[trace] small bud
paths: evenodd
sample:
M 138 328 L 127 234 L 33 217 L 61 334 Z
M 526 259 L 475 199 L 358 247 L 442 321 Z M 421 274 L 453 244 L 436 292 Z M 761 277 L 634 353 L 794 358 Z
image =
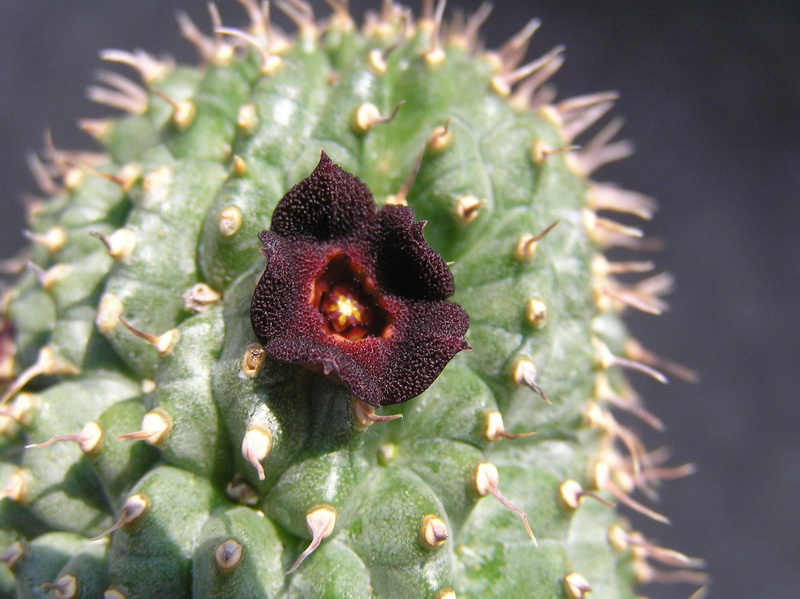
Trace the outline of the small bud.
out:
M 312 536 L 312 541 L 308 547 L 298 558 L 292 566 L 285 574 L 287 575 L 293 573 L 311 553 L 317 549 L 322 540 L 329 537 L 333 532 L 335 528 L 337 520 L 337 511 L 333 506 L 327 505 L 321 505 L 311 509 L 307 512 L 306 519 L 308 529 Z
M 419 538 L 420 543 L 423 548 L 429 550 L 433 550 L 442 546 L 448 538 L 448 532 L 446 524 L 442 519 L 434 515 L 426 515 L 423 519 L 420 529 Z
M 529 299 L 526 305 L 526 320 L 532 325 L 538 328 L 544 326 L 547 315 L 547 305 L 541 298 L 535 297 Z
M 519 237 L 514 251 L 514 255 L 517 260 L 522 261 L 530 259 L 535 255 L 538 245 L 535 236 L 528 234 L 524 234 Z
M 588 401 L 582 412 L 582 419 L 585 426 L 589 428 L 597 428 L 603 430 L 607 430 L 613 427 L 613 419 L 610 413 L 604 409 L 595 401 Z
M 254 133 L 258 125 L 259 120 L 257 114 L 255 104 L 247 104 L 240 107 L 238 113 L 236 123 L 241 132 L 248 136 Z
M 12 379 L 16 370 L 17 363 L 14 353 L 8 353 L 4 355 L 0 355 L 0 381 L 6 381 Z M 15 347 L 12 351 L 15 351 Z M 2 353 L 1 349 L 0 353 Z
M 0 561 L 4 562 L 10 571 L 14 572 L 16 566 L 26 553 L 26 547 L 24 543 L 20 541 L 14 541 L 0 556 Z
M 651 366 L 645 363 L 617 356 L 613 354 L 608 346 L 599 339 L 595 337 L 592 341 L 595 353 L 595 359 L 598 367 L 602 370 L 606 370 L 615 366 L 635 370 L 647 375 L 661 383 L 666 385 L 669 381 L 665 375 Z
M 243 556 L 243 548 L 241 544 L 232 539 L 228 539 L 217 546 L 214 556 L 216 566 L 220 572 L 225 573 L 230 572 L 238 566 Z
M 563 582 L 567 595 L 570 599 L 584 599 L 591 593 L 592 589 L 588 582 L 583 576 L 576 572 L 571 572 L 564 576 Z
M 5 330 L 2 330 L 2 324 L 0 324 L 0 385 L 14 378 L 17 368 L 17 348 L 10 325 L 6 324 Z M 0 323 L 2 323 L 3 318 L 0 314 Z
M 442 47 L 438 43 L 435 46 L 427 50 L 423 54 L 423 58 L 427 66 L 433 68 L 440 66 L 445 61 L 446 55 Z
M 8 438 L 12 438 L 16 436 L 17 430 L 15 426 L 15 422 L 13 418 L 4 411 L 0 412 L 0 436 L 4 436 Z
M 243 217 L 242 213 L 239 207 L 234 205 L 230 205 L 224 209 L 220 214 L 218 224 L 220 233 L 226 237 L 231 237 L 236 234 L 242 225 Z
M 160 408 L 155 408 L 144 415 L 142 420 L 141 429 L 138 431 L 121 435 L 116 438 L 117 441 L 126 440 L 141 440 L 156 447 L 162 447 L 166 444 L 173 426 L 173 421 L 171 417 L 167 412 Z
M 116 327 L 120 320 L 120 317 L 124 309 L 122 302 L 118 297 L 107 292 L 101 299 L 95 321 L 100 331 L 104 333 L 109 333 Z
M 143 332 L 137 329 L 128 323 L 121 316 L 117 319 L 132 333 L 156 348 L 159 356 L 163 356 L 169 354 L 180 339 L 180 331 L 177 329 L 172 329 L 159 336 Z
M 478 463 L 473 469 L 471 481 L 473 488 L 479 497 L 483 497 L 487 495 L 491 486 L 495 486 L 499 479 L 499 474 L 496 468 L 492 463 Z
M 634 559 L 632 560 L 634 575 L 638 585 L 644 585 L 653 582 L 654 568 L 647 562 L 645 558 L 634 553 Z
M 497 94 L 503 97 L 508 97 L 511 93 L 511 87 L 505 80 L 502 76 L 496 75 L 490 79 L 490 89 Z
M 121 228 L 110 235 L 106 236 L 96 232 L 90 232 L 91 235 L 101 240 L 106 247 L 110 256 L 116 260 L 125 263 L 131 256 L 136 246 L 136 238 L 134 233 L 131 229 L 125 228 Z
M 535 254 L 538 247 L 538 242 L 544 238 L 560 221 L 556 220 L 541 232 L 535 235 L 525 234 L 520 236 L 515 247 L 514 254 L 515 258 L 520 261 L 525 261 L 531 259 Z
M 130 599 L 128 593 L 121 589 L 115 588 L 110 588 L 105 591 L 103 595 L 103 599 Z
M 77 578 L 74 575 L 68 574 L 61 577 L 54 583 L 46 583 L 42 585 L 42 588 L 53 591 L 58 599 L 73 599 L 78 596 L 79 586 Z
M 357 429 L 365 430 L 376 423 L 381 423 L 403 418 L 403 414 L 398 414 L 381 416 L 376 414 L 373 406 L 362 401 L 355 397 L 351 398 L 351 408 L 354 418 L 354 424 Z
M 600 243 L 602 242 L 602 231 L 606 231 L 626 237 L 638 238 L 642 238 L 644 235 L 643 231 L 634 227 L 630 227 L 606 218 L 599 217 L 591 210 L 585 209 L 582 213 L 584 227 L 590 239 Z
M 394 109 L 390 115 L 386 116 L 381 115 L 377 107 L 373 104 L 366 102 L 361 104 L 354 113 L 351 123 L 356 134 L 364 134 L 371 130 L 376 125 L 390 122 L 396 115 L 404 101 L 401 101 Z
M 186 130 L 193 122 L 197 113 L 196 105 L 192 101 L 188 99 L 177 101 L 155 88 L 150 89 L 159 97 L 170 105 L 172 109 L 171 122 L 180 130 Z
M 379 446 L 377 452 L 377 461 L 382 466 L 388 466 L 396 460 L 398 456 L 398 449 L 396 445 L 392 443 L 384 443 Z
M 537 138 L 531 146 L 530 155 L 531 160 L 534 165 L 542 165 L 545 161 L 548 154 L 552 150 L 549 144 L 545 141 L 543 139 Z
M 584 490 L 578 482 L 571 479 L 567 479 L 559 485 L 558 495 L 559 501 L 564 509 L 569 512 L 576 510 L 581 504 L 583 497 L 587 496 L 592 498 L 604 505 L 613 508 L 614 504 L 610 503 L 594 493 Z
M 264 365 L 266 358 L 266 354 L 264 348 L 260 344 L 254 343 L 247 347 L 243 355 L 241 365 L 241 375 L 247 379 L 251 379 L 255 377 Z
M 386 73 L 387 69 L 386 57 L 384 51 L 377 49 L 375 49 L 369 52 L 368 60 L 369 66 L 379 75 L 383 75 Z
M 0 492 L 0 499 L 7 498 L 19 504 L 23 504 L 27 503 L 30 484 L 30 472 L 23 469 L 19 469 L 11 474 Z
M 7 409 L 3 411 L 3 415 L 9 417 L 21 426 L 26 428 L 30 427 L 37 410 L 42 402 L 38 396 L 27 392 L 23 392 L 18 394 L 14 400 Z
M 221 300 L 222 296 L 217 292 L 204 283 L 198 283 L 183 293 L 184 307 L 187 311 L 200 312 L 204 312 L 208 310 L 216 303 Z
M 130 496 L 126 501 L 122 509 L 125 519 L 124 525 L 132 524 L 142 516 L 150 508 L 150 499 L 145 495 L 140 493 Z
M 269 41 L 264 42 L 256 37 L 239 29 L 224 27 L 215 27 L 214 32 L 217 34 L 224 34 L 239 38 L 246 42 L 258 53 L 261 60 L 261 66 L 259 71 L 262 76 L 271 76 L 282 67 L 283 61 L 281 57 L 270 53 Z M 219 50 L 226 49 L 221 57 L 223 63 L 227 63 L 234 55 L 233 48 L 229 45 L 225 44 L 220 46 Z
M 74 191 L 79 188 L 85 179 L 86 175 L 83 169 L 75 167 L 68 169 L 64 175 L 63 179 L 65 188 L 70 191 Z
M 609 527 L 607 536 L 609 543 L 618 554 L 623 554 L 629 548 L 628 538 L 628 534 L 621 526 L 614 524 Z
M 241 451 L 246 460 L 256 469 L 260 481 L 265 480 L 265 473 L 261 461 L 265 459 L 271 451 L 273 439 L 272 433 L 269 429 L 256 425 L 250 425 L 247 430 L 243 438 Z
M 71 266 L 67 264 L 56 264 L 45 270 L 32 262 L 28 262 L 27 265 L 29 269 L 33 271 L 41 286 L 46 291 L 50 292 L 55 284 L 65 279 L 71 274 L 72 270 Z
M 61 250 L 67 242 L 67 234 L 65 229 L 60 226 L 56 226 L 41 234 L 25 231 L 24 234 L 29 240 L 45 248 L 49 253 L 54 254 Z
M 371 130 L 376 124 L 380 122 L 382 117 L 378 108 L 373 103 L 365 102 L 358 106 L 354 114 L 352 123 L 356 133 L 363 134 Z
M 5 289 L 0 295 L 0 317 L 6 317 L 8 314 L 8 310 L 12 300 L 18 297 L 18 292 L 13 291 L 9 289 Z M 1 271 L 5 274 L 13 274 L 9 272 Z M 1 263 L 6 261 L 0 261 Z
M 222 66 L 228 64 L 233 58 L 235 54 L 234 49 L 231 45 L 224 43 L 217 43 L 210 61 L 215 65 Z
M 548 404 L 552 403 L 543 390 L 536 381 L 537 374 L 537 370 L 533 361 L 527 358 L 519 358 L 514 365 L 512 373 L 512 380 L 519 386 L 526 386 L 533 390 L 538 395 Z
M 80 119 L 78 122 L 78 128 L 85 132 L 98 141 L 102 142 L 112 123 L 111 119 L 90 119 Z
M 26 445 L 25 449 L 39 449 L 48 447 L 57 442 L 64 441 L 72 441 L 78 443 L 83 453 L 87 455 L 92 455 L 101 449 L 104 443 L 105 438 L 105 434 L 101 425 L 95 421 L 89 421 L 78 434 L 67 434 L 54 436 L 42 443 Z
M 196 105 L 190 100 L 182 100 L 175 104 L 172 116 L 172 121 L 178 129 L 183 130 L 187 129 L 193 122 L 197 113 Z
M 115 179 L 119 184 L 122 190 L 127 193 L 131 190 L 134 184 L 138 181 L 141 176 L 141 167 L 136 164 L 125 164 L 118 172 L 115 177 Z
M 470 195 L 465 195 L 458 198 L 456 202 L 455 211 L 460 222 L 467 224 L 473 222 L 478 216 L 481 207 L 486 204 L 486 200 L 480 200 L 474 196 Z
M 604 488 L 608 485 L 611 476 L 610 469 L 607 463 L 601 460 L 595 463 L 592 473 L 593 483 L 593 487 L 600 489 Z
M 22 389 L 29 382 L 38 376 L 43 375 L 75 375 L 80 374 L 80 370 L 73 364 L 62 358 L 53 346 L 47 345 L 40 348 L 36 362 L 24 370 L 7 388 L 0 399 L 0 406 L 4 405 Z
M 150 498 L 143 494 L 136 494 L 131 496 L 126 500 L 121 509 L 119 519 L 108 529 L 93 539 L 91 540 L 98 540 L 106 537 L 115 531 L 123 527 L 133 524 L 145 514 L 149 510 L 150 504 Z
M 232 167 L 233 174 L 239 177 L 244 176 L 247 172 L 247 163 L 242 157 L 238 155 L 234 155 L 233 158 L 233 169 Z
M 159 355 L 163 356 L 169 354 L 180 339 L 180 333 L 178 329 L 173 329 L 155 338 L 154 346 L 157 350 Z
M 230 499 L 236 503 L 252 507 L 258 504 L 260 497 L 250 484 L 238 474 L 226 485 L 226 494 Z
M 25 250 L 10 258 L 0 260 L 0 274 L 7 275 L 19 275 L 24 271 L 27 265 L 30 252 Z M 25 207 L 28 213 L 28 220 L 34 222 L 38 219 L 43 209 L 43 204 L 44 200 L 27 198 L 25 203 Z M 7 308 L 7 300 L 10 293 L 8 290 L 2 294 L 3 306 L 2 306 L 4 314 Z
M 445 588 L 438 591 L 436 595 L 436 599 L 457 599 L 455 591 L 449 588 Z
M 489 494 L 493 495 L 503 506 L 515 513 L 521 518 L 526 531 L 535 544 L 538 544 L 529 524 L 528 518 L 525 512 L 520 508 L 513 504 L 502 495 L 498 488 L 499 478 L 499 474 L 497 469 L 493 464 L 486 462 L 482 462 L 475 465 L 472 471 L 470 480 L 472 489 L 478 497 L 483 497 Z
M 531 147 L 531 161 L 536 165 L 540 165 L 544 164 L 548 157 L 557 154 L 570 152 L 579 149 L 579 146 L 572 145 L 568 145 L 557 148 L 553 148 L 542 139 L 536 139 Z
M 622 489 L 616 485 L 611 476 L 611 470 L 608 464 L 602 461 L 597 461 L 594 466 L 592 473 L 594 481 L 594 487 L 598 489 L 604 489 L 608 491 L 622 503 L 628 507 L 656 521 L 666 524 L 670 524 L 670 520 L 663 515 L 645 506 L 632 498 Z
M 577 481 L 570 479 L 568 479 L 559 486 L 558 497 L 561 504 L 568 511 L 575 511 L 580 505 L 580 500 L 582 499 L 583 489 Z
M 387 196 L 384 202 L 385 205 L 408 206 L 408 203 L 406 199 L 405 195 L 396 194 L 392 194 Z
M 491 442 L 495 442 L 504 439 L 514 440 L 530 436 L 536 433 L 531 432 L 515 434 L 510 434 L 505 430 L 502 415 L 499 411 L 493 410 L 487 410 L 484 414 L 484 418 L 483 435 L 485 439 Z
M 443 126 L 439 126 L 435 128 L 428 139 L 427 146 L 427 150 L 433 153 L 437 153 L 442 151 L 451 145 L 453 140 L 453 134 L 449 127 L 449 118 Z
M 146 174 L 142 184 L 144 192 L 148 193 L 164 192 L 170 186 L 172 179 L 172 172 L 169 166 L 161 166 Z

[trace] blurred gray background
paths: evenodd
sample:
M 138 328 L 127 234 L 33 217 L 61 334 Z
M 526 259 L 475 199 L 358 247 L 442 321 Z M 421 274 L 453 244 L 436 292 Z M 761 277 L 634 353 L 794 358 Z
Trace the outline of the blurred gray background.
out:
M 670 298 L 672 310 L 659 318 L 634 315 L 629 322 L 635 334 L 649 347 L 696 369 L 702 376 L 700 384 L 671 383 L 667 388 L 632 374 L 649 407 L 667 422 L 667 434 L 649 436 L 650 446 L 670 445 L 674 463 L 696 462 L 698 474 L 665 486 L 658 509 L 671 517 L 673 526 L 637 521 L 651 537 L 668 546 L 707 559 L 712 577 L 711 597 L 794 597 L 800 588 L 800 402 L 800 320 L 797 316 L 800 274 L 800 3 L 793 1 L 734 2 L 687 0 L 671 2 L 542 0 L 512 3 L 500 0 L 484 31 L 489 46 L 496 46 L 535 16 L 544 21 L 532 44 L 531 57 L 564 42 L 568 60 L 555 79 L 560 97 L 610 89 L 621 93 L 617 113 L 627 117 L 623 135 L 637 142 L 636 155 L 597 172 L 596 179 L 612 181 L 659 198 L 661 210 L 645 230 L 668 243 L 657 259 L 661 268 L 676 273 L 679 285 Z M 207 30 L 206 2 L 166 0 L 1 0 L 0 5 L 0 245 L 0 257 L 10 257 L 22 241 L 20 193 L 37 191 L 23 159 L 26 152 L 42 148 L 42 132 L 49 127 L 59 148 L 86 147 L 92 142 L 73 126 L 78 117 L 108 115 L 108 111 L 85 100 L 84 90 L 101 64 L 96 54 L 101 48 L 144 48 L 154 53 L 169 53 L 184 61 L 195 61 L 194 51 L 178 36 L 173 14 L 181 7 Z M 680 586 L 645 588 L 649 596 L 661 599 L 687 597 L 692 588 Z M 219 2 L 226 24 L 244 24 L 242 13 L 233 1 Z M 450 6 L 474 11 L 477 0 L 451 0 Z M 378 2 L 351 1 L 355 15 Z M 321 14 L 329 12 L 320 0 L 316 4 Z

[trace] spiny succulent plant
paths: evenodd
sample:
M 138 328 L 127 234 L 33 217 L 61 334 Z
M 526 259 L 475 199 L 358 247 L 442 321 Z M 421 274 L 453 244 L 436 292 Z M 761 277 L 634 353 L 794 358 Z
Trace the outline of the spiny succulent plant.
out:
M 651 261 L 611 262 L 602 255 L 606 248 L 650 249 L 639 230 L 611 219 L 615 212 L 650 219 L 652 200 L 588 178 L 597 167 L 630 153 L 614 122 L 586 141 L 575 141 L 613 106 L 610 92 L 557 101 L 547 82 L 563 61 L 561 47 L 522 65 L 536 20 L 495 51 L 483 50 L 478 31 L 489 10 L 443 24 L 444 3 L 423 2 L 421 16 L 387 1 L 358 28 L 342 2 L 330 0 L 333 12 L 323 24 L 301 0 L 276 1 L 298 26 L 291 35 L 270 24 L 268 6 L 241 0 L 251 21 L 246 29 L 223 28 L 212 5 L 215 32 L 207 36 L 183 16 L 180 30 L 201 52 L 200 67 L 179 66 L 143 52 L 105 51 L 102 57 L 136 68 L 142 83 L 105 72 L 90 97 L 125 112 L 122 117 L 80 122 L 102 144 L 102 153 L 57 150 L 51 143 L 32 167 L 46 198 L 30 204 L 30 247 L 15 281 L 3 294 L 0 327 L 2 526 L 1 596 L 140 598 L 218 597 L 275 598 L 633 597 L 638 582 L 680 580 L 703 584 L 699 561 L 658 546 L 632 529 L 612 503 L 665 520 L 631 496 L 638 490 L 653 496 L 660 480 L 686 473 L 687 467 L 669 468 L 612 414 L 624 410 L 659 428 L 621 372 L 628 367 L 665 381 L 662 371 L 689 374 L 638 345 L 619 318 L 628 307 L 658 314 L 671 279 L 662 273 L 633 282 L 625 275 L 652 271 Z

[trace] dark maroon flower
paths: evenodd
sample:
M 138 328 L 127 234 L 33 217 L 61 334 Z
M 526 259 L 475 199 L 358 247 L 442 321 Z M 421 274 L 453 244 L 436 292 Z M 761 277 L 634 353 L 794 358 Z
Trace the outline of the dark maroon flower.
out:
M 319 164 L 310 176 L 291 189 L 278 204 L 273 214 L 271 230 L 259 234 L 268 263 L 255 291 L 251 306 L 252 327 L 269 356 L 277 360 L 299 363 L 345 384 L 359 398 L 375 406 L 400 403 L 424 392 L 456 354 L 469 346 L 463 338 L 470 322 L 461 306 L 445 300 L 454 293 L 453 278 L 444 260 L 427 243 L 422 235 L 423 222 L 417 222 L 411 209 L 403 206 L 377 207 L 367 186 L 339 167 L 323 152 Z

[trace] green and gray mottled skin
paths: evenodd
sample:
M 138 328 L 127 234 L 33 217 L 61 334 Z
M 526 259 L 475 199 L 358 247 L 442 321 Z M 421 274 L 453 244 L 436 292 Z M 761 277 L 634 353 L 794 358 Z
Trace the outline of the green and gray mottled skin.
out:
M 658 313 L 669 280 L 661 274 L 631 285 L 612 275 L 650 270 L 649 262 L 608 263 L 600 253 L 608 246 L 647 247 L 637 231 L 609 219 L 615 211 L 650 217 L 650 200 L 586 178 L 595 168 L 629 152 L 604 130 L 578 150 L 572 141 L 611 107 L 612 93 L 554 102 L 545 81 L 561 64 L 559 48 L 527 66 L 520 66 L 533 25 L 493 53 L 480 50 L 476 30 L 485 13 L 442 31 L 428 2 L 419 20 L 389 2 L 359 30 L 339 3 L 326 26 L 315 22 L 303 3 L 284 4 L 299 27 L 293 38 L 271 28 L 254 0 L 246 0 L 252 26 L 206 38 L 184 19 L 181 26 L 202 52 L 201 67 L 174 66 L 140 52 L 105 55 L 139 69 L 143 85 L 109 76 L 91 96 L 130 113 L 117 119 L 82 122 L 104 147 L 103 155 L 50 150 L 38 178 L 50 197 L 30 209 L 30 265 L 3 296 L 2 315 L 14 328 L 13 351 L 0 352 L 0 378 L 7 379 L 2 402 L 0 533 L 0 597 L 448 598 L 631 598 L 637 581 L 700 579 L 697 561 L 648 543 L 608 503 L 614 501 L 663 519 L 629 497 L 637 488 L 649 492 L 669 470 L 612 416 L 611 408 L 628 410 L 657 425 L 619 371 L 626 365 L 659 377 L 660 360 L 631 340 L 618 315 L 627 306 Z M 422 396 L 378 413 L 335 383 L 303 368 L 266 360 L 249 324 L 250 297 L 264 266 L 257 238 L 282 195 L 315 167 L 321 150 L 367 184 L 378 201 L 407 202 L 426 224 L 426 240 L 452 264 L 457 300 L 470 315 L 469 345 Z

